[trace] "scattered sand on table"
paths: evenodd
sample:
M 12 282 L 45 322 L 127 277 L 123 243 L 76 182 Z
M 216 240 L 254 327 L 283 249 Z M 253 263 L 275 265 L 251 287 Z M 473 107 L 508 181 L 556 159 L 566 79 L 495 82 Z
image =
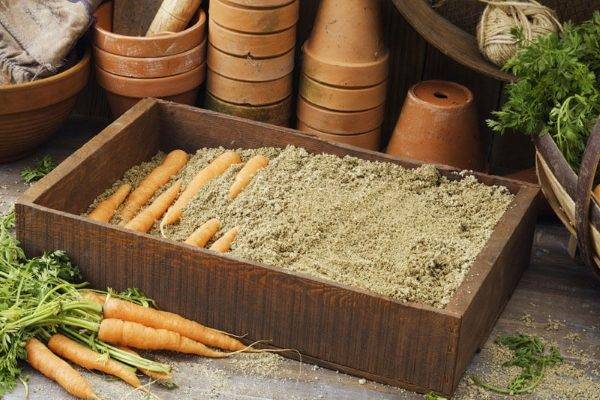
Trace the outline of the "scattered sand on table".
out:
M 218 235 L 235 226 L 240 226 L 241 230 L 230 255 L 284 268 L 381 294 L 402 301 L 412 301 L 442 308 L 447 304 L 514 197 L 504 188 L 483 186 L 470 176 L 453 182 L 440 175 L 433 166 L 426 165 L 415 170 L 408 170 L 390 163 L 371 162 L 351 157 L 342 158 L 331 155 L 311 155 L 303 149 L 289 146 L 285 149 L 265 148 L 250 150 L 238 150 L 244 161 L 256 154 L 264 154 L 271 159 L 268 167 L 260 171 L 247 188 L 233 201 L 228 200 L 227 193 L 241 165 L 233 166 L 223 175 L 204 186 L 183 214 L 182 222 L 166 229 L 168 238 L 182 241 L 208 219 L 218 217 L 224 226 Z M 184 185 L 202 168 L 225 149 L 200 149 L 190 160 L 187 167 L 174 179 L 183 178 Z M 117 185 L 126 182 L 137 183 L 165 155 L 158 155 L 155 160 L 129 172 Z M 115 190 L 113 186 L 103 197 Z M 151 233 L 159 235 L 156 227 Z

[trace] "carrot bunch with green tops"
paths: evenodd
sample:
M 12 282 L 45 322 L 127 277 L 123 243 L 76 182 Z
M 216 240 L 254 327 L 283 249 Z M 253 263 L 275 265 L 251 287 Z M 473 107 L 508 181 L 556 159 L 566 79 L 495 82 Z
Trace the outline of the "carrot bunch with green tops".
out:
M 167 350 L 210 357 L 225 357 L 234 352 L 244 351 L 248 348 L 239 341 L 223 333 L 177 315 L 149 307 L 153 302 L 135 289 L 118 294 L 112 291 L 93 291 L 85 289 L 86 283 L 80 283 L 80 273 L 63 251 L 57 251 L 28 260 L 11 232 L 14 222 L 14 213 L 0 219 L 0 396 L 12 389 L 20 378 L 20 360 L 27 360 L 31 366 L 58 383 L 74 396 L 89 399 L 97 398 L 91 386 L 66 360 L 87 369 L 100 371 L 117 377 L 138 389 L 142 386 L 136 372 L 140 372 L 162 382 L 171 382 L 171 366 L 138 356 L 132 349 L 155 350 Z

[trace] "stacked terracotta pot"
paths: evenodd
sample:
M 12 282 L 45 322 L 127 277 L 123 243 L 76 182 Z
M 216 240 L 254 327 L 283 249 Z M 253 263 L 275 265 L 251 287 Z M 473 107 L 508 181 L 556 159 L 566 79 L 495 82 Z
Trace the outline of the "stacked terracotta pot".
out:
M 299 15 L 299 0 L 210 0 L 209 16 L 208 76 L 207 81 L 206 107 L 213 110 L 278 125 L 288 125 L 292 111 L 292 93 L 296 28 Z
M 96 67 L 96 78 L 100 86 L 106 90 L 107 98 L 113 115 L 119 116 L 144 97 L 154 97 L 192 105 L 196 103 L 199 88 L 206 78 L 206 50 L 207 44 L 206 33 L 207 17 L 201 8 L 188 29 L 175 33 L 167 33 L 152 37 L 125 36 L 111 32 L 112 22 L 112 3 L 105 3 L 96 10 L 96 21 L 94 29 L 94 56 Z
M 322 0 L 311 36 L 303 45 L 303 67 L 300 84 L 297 114 L 299 129 L 328 140 L 340 142 L 374 150 L 379 148 L 381 128 L 383 121 L 388 69 L 388 52 L 384 45 L 379 2 L 371 0 Z

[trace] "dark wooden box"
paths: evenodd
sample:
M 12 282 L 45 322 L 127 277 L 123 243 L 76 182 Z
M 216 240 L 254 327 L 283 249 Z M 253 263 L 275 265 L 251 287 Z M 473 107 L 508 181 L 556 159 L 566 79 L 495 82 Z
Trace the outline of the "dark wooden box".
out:
M 65 249 L 81 268 L 85 278 L 98 287 L 138 287 L 157 300 L 161 307 L 225 331 L 248 334 L 251 339 L 271 339 L 274 346 L 300 350 L 303 360 L 369 379 L 422 392 L 431 390 L 448 395 L 453 392 L 475 351 L 483 344 L 529 261 L 536 215 L 537 186 L 481 174 L 474 174 L 484 184 L 506 186 L 516 197 L 448 306 L 444 310 L 413 303 L 401 303 L 382 296 L 270 266 L 241 261 L 186 245 L 92 221 L 80 215 L 96 197 L 132 166 L 148 159 L 158 151 L 179 148 L 192 152 L 197 148 L 223 146 L 228 148 L 297 145 L 315 153 L 347 154 L 370 160 L 383 160 L 414 168 L 417 163 L 351 147 L 330 144 L 287 129 L 243 120 L 199 109 L 147 98 L 108 127 L 25 193 L 17 202 L 17 235 L 29 255 L 38 254 L 47 249 Z M 452 168 L 438 167 L 443 174 L 453 179 L 459 178 Z

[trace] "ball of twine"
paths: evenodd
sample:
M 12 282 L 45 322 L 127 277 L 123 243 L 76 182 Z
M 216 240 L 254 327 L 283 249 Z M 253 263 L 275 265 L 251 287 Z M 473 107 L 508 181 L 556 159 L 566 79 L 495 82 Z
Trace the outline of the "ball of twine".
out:
M 504 66 L 508 60 L 516 54 L 518 47 L 518 40 L 513 33 L 514 28 L 519 29 L 526 44 L 538 37 L 563 30 L 554 11 L 534 0 L 514 1 L 497 1 L 479 0 L 487 4 L 477 28 L 477 39 L 480 50 L 485 57 L 498 66 Z

